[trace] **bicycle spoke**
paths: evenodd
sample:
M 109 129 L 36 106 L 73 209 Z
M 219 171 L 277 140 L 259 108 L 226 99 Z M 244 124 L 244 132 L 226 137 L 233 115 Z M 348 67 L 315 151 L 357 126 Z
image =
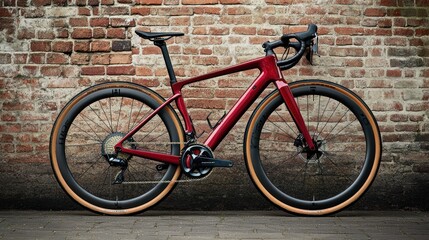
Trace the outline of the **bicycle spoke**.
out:
M 107 98 L 109 99 L 109 104 L 110 116 L 110 120 L 112 127 L 112 132 L 114 132 L 113 129 L 113 122 L 112 107 L 112 99 L 111 97 Z
M 317 123 L 316 128 L 313 135 L 313 140 L 318 132 L 319 125 L 321 120 L 323 117 L 328 105 L 329 105 L 330 99 L 331 98 L 328 98 L 328 102 L 325 105 L 325 107 L 321 115 L 320 116 L 321 101 L 321 97 L 322 96 L 318 95 L 318 110 Z
M 102 142 L 101 138 L 99 137 L 97 133 L 91 126 L 86 119 L 87 119 L 91 122 L 92 122 L 97 126 L 98 126 L 103 130 L 105 131 L 105 129 L 104 129 L 96 123 L 90 118 L 86 117 L 82 112 L 81 114 L 78 115 L 83 119 L 86 124 L 97 137 L 99 138 L 100 142 Z M 109 133 L 108 129 L 106 132 Z
M 104 157 L 100 155 L 98 159 L 93 163 L 83 172 L 77 176 L 76 175 L 76 180 L 80 180 L 83 176 L 85 174 L 91 169 L 92 169 L 95 164 L 97 164 L 99 159 L 103 158 Z
M 132 125 L 130 126 L 132 127 L 127 130 L 130 131 L 130 130 L 135 128 L 138 124 L 139 122 L 136 121 L 138 120 L 141 113 L 141 111 L 145 105 L 143 104 L 141 104 L 140 108 L 137 114 L 136 115 Z M 150 110 L 150 109 L 144 114 L 143 115 L 143 116 L 140 121 L 141 121 L 146 117 Z
M 327 153 L 325 156 L 329 161 L 330 162 L 341 172 L 341 170 L 337 164 L 337 163 L 334 162 L 328 155 Z M 354 182 L 354 180 L 347 176 L 341 175 L 340 176 L 347 178 L 349 178 L 347 179 L 351 182 Z
M 329 132 L 327 136 L 325 136 L 325 140 L 329 138 L 328 137 L 334 130 L 338 125 L 344 117 L 349 112 L 348 108 L 347 110 L 341 117 L 334 126 Z
M 281 127 L 280 126 L 269 119 L 268 118 L 268 122 L 269 122 L 279 129 L 280 131 L 284 133 L 284 135 L 290 138 L 291 139 L 295 139 L 295 137 L 291 136 L 288 132 Z M 287 126 L 295 133 L 290 126 L 286 123 Z
M 123 97 L 121 97 L 120 105 L 119 110 L 117 122 L 116 128 L 116 132 L 118 132 L 118 128 L 121 117 L 121 113 L 123 101 Z
M 334 139 L 339 136 L 340 133 L 349 126 L 357 120 L 356 118 L 355 120 L 354 120 L 350 122 L 336 133 L 335 135 L 330 138 L 327 137 L 333 132 L 331 131 L 328 135 L 328 136 L 323 139 L 326 141 L 333 139 Z
M 153 131 L 157 128 L 159 124 L 153 124 L 156 125 L 152 128 L 153 129 L 148 132 L 148 134 L 147 132 L 145 136 L 143 136 L 142 140 L 145 140 L 147 136 L 148 137 L 152 132 L 153 134 Z M 164 134 L 167 132 L 162 133 Z M 150 140 L 149 142 L 151 142 Z M 158 121 L 159 123 L 159 120 Z
M 323 131 L 327 125 L 330 121 L 330 120 L 336 111 L 340 104 L 340 102 L 338 102 L 334 110 L 333 112 L 332 110 L 332 112 L 328 119 L 325 123 L 325 124 L 321 130 L 320 129 L 320 133 L 323 132 Z
M 309 112 L 310 114 L 309 105 L 309 96 L 308 94 L 306 99 L 307 101 L 306 108 L 307 106 L 307 123 L 306 121 L 307 125 L 307 130 L 310 130 L 310 121 Z
M 100 107 L 103 112 L 105 117 L 106 117 L 106 119 L 109 124 L 108 128 L 110 128 L 110 131 L 113 132 L 114 132 L 113 129 L 112 123 L 113 122 L 109 121 L 109 119 L 106 112 L 104 110 L 103 106 L 101 105 L 101 101 L 98 101 Z
M 101 118 L 91 106 L 89 106 L 89 107 L 103 124 L 107 127 L 107 132 L 109 132 L 109 127 Z M 99 127 L 106 131 L 103 126 L 102 128 L 101 125 L 97 124 Z M 92 120 L 91 118 L 92 122 L 96 123 Z
M 100 145 L 103 143 L 97 142 L 95 143 L 90 143 L 74 144 L 67 144 L 67 147 L 79 147 L 91 145 Z
M 129 114 L 128 125 L 127 129 L 130 129 L 130 126 L 132 114 L 134 102 L 134 99 L 132 99 L 130 110 Z

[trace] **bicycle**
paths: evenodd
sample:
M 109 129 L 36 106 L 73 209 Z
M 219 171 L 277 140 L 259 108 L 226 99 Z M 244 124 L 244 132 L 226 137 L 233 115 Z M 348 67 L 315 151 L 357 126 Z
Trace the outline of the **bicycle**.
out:
M 58 181 L 67 194 L 75 201 L 89 210 L 108 215 L 125 215 L 138 213 L 154 206 L 167 196 L 178 182 L 205 179 L 214 168 L 233 167 L 233 161 L 215 158 L 213 152 L 234 125 L 269 85 L 274 85 L 275 89 L 258 104 L 249 119 L 244 135 L 243 148 L 245 161 L 249 175 L 257 189 L 272 203 L 282 209 L 298 215 L 325 215 L 337 212 L 357 201 L 369 187 L 375 178 L 380 163 L 382 144 L 378 124 L 371 111 L 361 98 L 350 90 L 338 84 L 322 80 L 303 80 L 286 83 L 281 70 L 290 69 L 307 53 L 308 60 L 318 50 L 317 26 L 311 23 L 305 32 L 285 34 L 278 40 L 263 43 L 266 56 L 177 82 L 165 41 L 171 38 L 185 35 L 177 32 L 151 32 L 135 31 L 138 36 L 151 41 L 161 49 L 170 80 L 172 95 L 168 100 L 147 87 L 128 82 L 108 82 L 92 86 L 79 93 L 66 104 L 58 116 L 53 126 L 50 142 L 50 154 L 52 167 Z M 198 143 L 198 137 L 187 109 L 181 90 L 185 85 L 251 69 L 259 69 L 260 73 L 234 105 L 214 126 L 207 120 L 212 129 L 204 143 Z M 282 47 L 285 52 L 294 51 L 292 56 L 287 55 L 279 59 L 273 50 Z M 180 180 L 183 173 L 189 180 Z

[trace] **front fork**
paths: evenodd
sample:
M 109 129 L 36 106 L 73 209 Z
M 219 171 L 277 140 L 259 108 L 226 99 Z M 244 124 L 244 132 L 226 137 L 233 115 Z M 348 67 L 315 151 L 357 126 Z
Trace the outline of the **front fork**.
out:
M 275 81 L 275 85 L 279 90 L 282 97 L 298 129 L 302 135 L 306 142 L 310 150 L 314 151 L 316 148 L 307 127 L 298 106 L 295 100 L 288 84 L 282 79 L 283 80 L 279 80 Z

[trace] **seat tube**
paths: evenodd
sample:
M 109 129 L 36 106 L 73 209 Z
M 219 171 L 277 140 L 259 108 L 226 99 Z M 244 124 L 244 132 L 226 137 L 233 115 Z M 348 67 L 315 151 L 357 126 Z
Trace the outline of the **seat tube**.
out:
M 154 44 L 160 48 L 165 62 L 170 80 L 170 83 L 173 84 L 177 82 L 173 67 L 171 61 L 166 44 L 164 40 L 156 40 L 155 39 Z
M 304 120 L 297 104 L 290 89 L 288 84 L 283 80 L 276 80 L 275 84 L 279 90 L 282 97 L 298 129 L 303 136 L 307 143 L 310 150 L 315 150 L 315 146 L 312 139 Z

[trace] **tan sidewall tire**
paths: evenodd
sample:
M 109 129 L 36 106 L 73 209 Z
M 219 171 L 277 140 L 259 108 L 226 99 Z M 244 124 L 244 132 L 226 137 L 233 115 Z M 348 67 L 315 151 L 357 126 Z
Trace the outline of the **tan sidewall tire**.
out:
M 355 95 L 333 84 L 329 84 L 329 82 L 317 81 L 304 81 L 302 82 L 297 82 L 290 85 L 291 89 L 307 85 L 312 85 L 316 84 L 322 86 L 333 88 L 347 96 L 355 102 L 363 111 L 370 124 L 374 136 L 375 144 L 375 149 L 374 162 L 369 175 L 362 187 L 351 197 L 336 206 L 324 209 L 316 210 L 310 210 L 297 208 L 284 203 L 271 194 L 263 185 L 256 174 L 251 157 L 251 138 L 252 130 L 256 124 L 256 120 L 261 113 L 265 106 L 278 96 L 280 93 L 274 94 L 257 109 L 254 116 L 250 121 L 245 138 L 246 139 L 245 146 L 246 162 L 250 176 L 258 189 L 274 204 L 287 211 L 300 215 L 310 215 L 314 216 L 331 214 L 340 211 L 354 202 L 362 196 L 363 194 L 369 187 L 375 178 L 379 165 L 381 157 L 381 139 L 377 124 L 372 114 L 368 109 L 366 105 L 361 102 Z
M 123 88 L 130 88 L 144 93 L 156 100 L 156 101 L 161 104 L 165 101 L 153 92 L 141 86 L 124 82 L 116 82 L 114 83 L 100 84 L 83 91 L 70 101 L 64 108 L 58 117 L 53 127 L 51 136 L 50 150 L 51 162 L 54 173 L 56 176 L 59 183 L 67 193 L 71 197 L 77 202 L 83 206 L 93 211 L 100 213 L 111 215 L 128 215 L 137 213 L 145 210 L 153 206 L 163 199 L 173 188 L 178 178 L 180 177 L 181 173 L 180 167 L 177 168 L 168 186 L 158 195 L 150 201 L 140 206 L 127 209 L 114 209 L 102 208 L 92 204 L 78 196 L 69 186 L 62 175 L 58 164 L 58 160 L 56 154 L 56 142 L 51 142 L 56 140 L 56 136 L 58 136 L 61 127 L 60 123 L 62 123 L 65 117 L 72 107 L 82 99 L 89 94 L 102 89 L 118 87 Z M 170 108 L 166 108 L 175 125 L 181 142 L 184 142 L 184 138 L 183 134 L 181 124 L 177 118 L 177 116 Z

